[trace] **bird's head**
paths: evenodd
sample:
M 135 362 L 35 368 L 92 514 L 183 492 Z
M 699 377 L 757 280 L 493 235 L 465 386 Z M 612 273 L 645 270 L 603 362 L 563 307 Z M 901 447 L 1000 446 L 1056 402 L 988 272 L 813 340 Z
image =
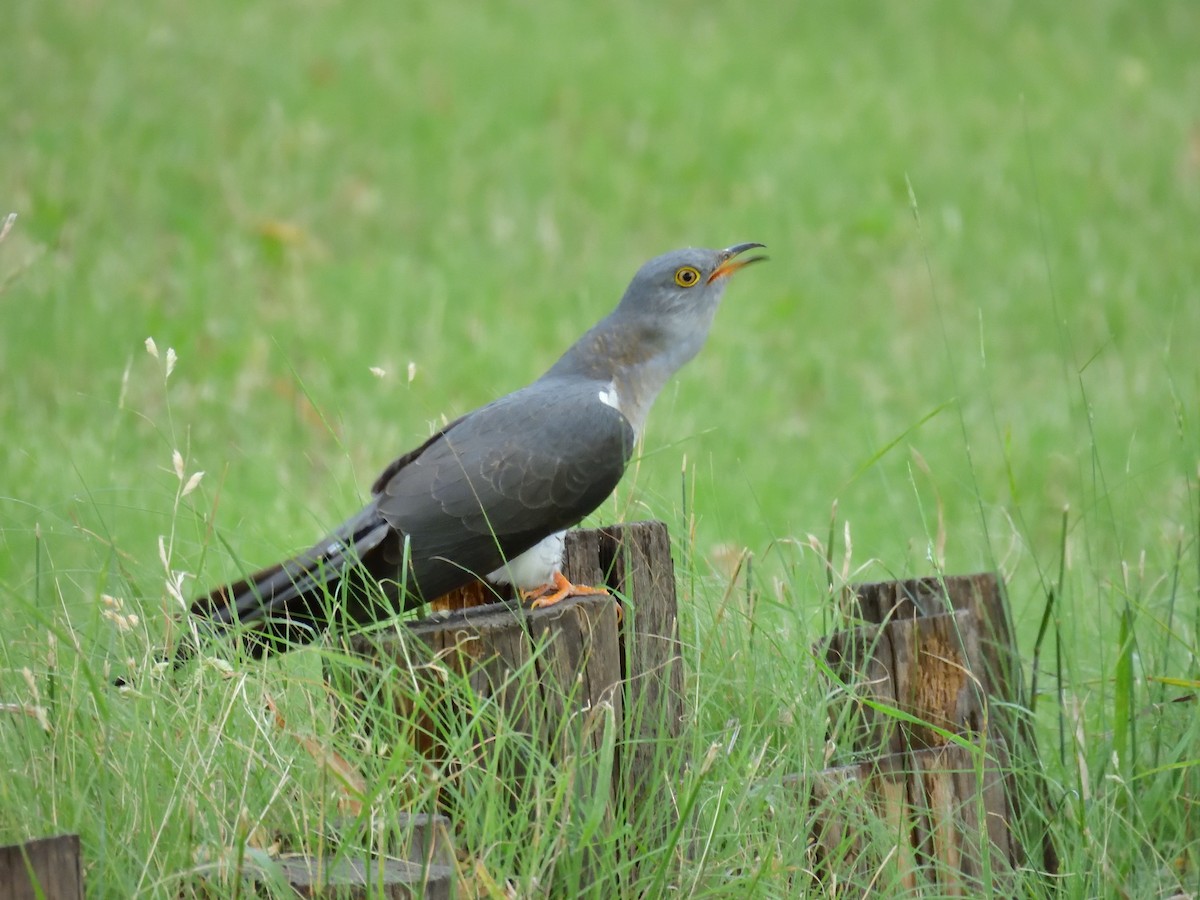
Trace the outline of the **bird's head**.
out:
M 765 245 L 751 242 L 738 244 L 725 249 L 687 248 L 666 253 L 645 263 L 633 278 L 614 314 L 630 323 L 636 322 L 644 334 L 655 333 L 661 340 L 661 350 L 670 354 L 672 367 L 677 367 L 696 353 L 704 342 L 730 275 L 750 264 L 766 259 L 763 255 L 741 256 L 747 251 Z

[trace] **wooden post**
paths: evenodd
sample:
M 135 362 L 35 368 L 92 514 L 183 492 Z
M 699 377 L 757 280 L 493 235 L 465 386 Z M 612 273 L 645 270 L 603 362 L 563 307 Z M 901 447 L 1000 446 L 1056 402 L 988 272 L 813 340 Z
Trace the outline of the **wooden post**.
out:
M 662 522 L 643 522 L 600 529 L 568 532 L 563 572 L 574 583 L 606 588 L 621 601 L 622 622 L 612 596 L 573 597 L 547 608 L 529 611 L 513 602 L 466 608 L 459 598 L 445 611 L 393 631 L 355 637 L 349 650 L 370 665 L 354 674 L 356 696 L 376 698 L 369 706 L 395 710 L 395 719 L 386 724 L 433 762 L 447 759 L 446 735 L 461 725 L 461 693 L 456 697 L 453 682 L 466 682 L 474 696 L 494 701 L 497 731 L 525 736 L 553 759 L 584 756 L 599 760 L 599 751 L 611 737 L 615 744 L 614 812 L 641 826 L 648 810 L 669 829 L 670 797 L 655 764 L 663 746 L 673 746 L 683 727 L 682 663 L 678 642 L 675 582 L 667 528 Z M 527 757 L 514 753 L 502 778 L 518 792 Z M 608 775 L 594 769 L 576 772 L 580 791 Z M 662 836 L 639 827 L 638 841 L 650 845 Z M 513 677 L 520 671 L 534 677 Z
M 10 900 L 84 900 L 79 834 L 70 834 L 34 840 L 21 844 L 0 847 L 0 897 Z
M 934 885 L 947 895 L 976 895 L 985 887 L 1003 892 L 1011 886 L 1013 870 L 1023 863 L 1023 852 L 1011 833 L 1011 777 L 1007 746 L 998 741 L 970 746 L 946 745 L 892 754 L 856 764 L 825 770 L 810 785 L 810 799 L 816 819 L 814 850 L 818 869 L 837 872 L 843 882 L 851 872 L 864 883 L 873 879 L 881 889 L 913 891 Z M 794 777 L 787 782 L 798 787 L 801 781 Z
M 940 746 L 948 741 L 940 731 L 963 734 L 979 733 L 987 728 L 990 683 L 985 673 L 984 658 L 973 613 L 963 610 L 951 614 L 912 619 L 897 619 L 886 625 L 864 626 L 828 637 L 824 657 L 839 680 L 862 688 L 847 698 L 855 707 L 855 718 L 865 726 L 848 736 L 854 752 L 900 753 L 912 747 Z M 895 708 L 919 720 L 919 724 L 903 720 L 889 712 Z M 865 697 L 888 708 L 881 710 L 863 703 Z
M 979 573 L 971 575 L 935 577 L 854 585 L 850 590 L 850 614 L 868 623 L 877 624 L 931 617 L 965 609 L 972 613 L 981 656 L 972 662 L 982 661 L 982 665 L 972 669 L 972 674 L 985 686 L 985 694 L 1009 704 L 1023 705 L 1020 658 L 1012 628 L 1003 583 L 994 573 Z M 1004 708 L 993 708 L 991 724 L 1000 726 L 1010 740 L 1015 738 L 1018 726 Z M 1026 729 L 1020 737 L 1021 742 L 1030 742 L 1031 736 Z
M 986 873 L 1001 884 L 1029 855 L 1015 827 L 1023 812 L 1040 806 L 1032 780 L 1013 773 L 1036 771 L 1036 745 L 1024 708 L 1019 660 L 1000 580 L 993 574 L 984 574 L 857 585 L 847 592 L 845 610 L 864 625 L 829 636 L 817 649 L 837 679 L 851 688 L 835 711 L 834 740 L 852 755 L 870 754 L 875 759 L 822 773 L 812 784 L 810 798 L 819 819 L 818 856 L 827 860 L 853 858 L 862 848 L 860 824 L 842 820 L 850 810 L 889 823 L 905 845 L 893 854 L 899 886 L 931 881 L 955 893 L 979 888 Z M 1048 872 L 1057 868 L 1053 847 L 1042 835 L 1043 862 Z M 862 800 L 843 805 L 847 785 L 861 785 Z M 1015 769 L 1009 761 L 1013 752 L 1023 761 Z M 867 869 L 881 861 L 865 861 Z
M 427 658 L 466 677 L 473 691 L 496 700 L 514 728 L 530 734 L 544 715 L 556 726 L 569 709 L 585 710 L 611 706 L 618 723 L 631 711 L 639 714 L 638 726 L 658 737 L 679 736 L 683 719 L 682 668 L 677 636 L 677 606 L 668 532 L 662 522 L 643 522 L 603 529 L 574 531 L 567 534 L 564 573 L 573 582 L 607 588 L 622 604 L 622 622 L 618 629 L 618 609 L 611 596 L 576 596 L 544 609 L 528 610 L 507 602 L 449 611 L 412 623 L 400 632 L 354 638 L 350 649 L 362 658 L 396 664 L 406 671 Z M 537 672 L 538 702 L 534 704 L 511 674 L 533 666 Z
M 568 533 L 566 574 L 570 579 L 602 584 L 625 602 L 619 646 L 623 697 L 616 786 L 618 807 L 643 849 L 658 844 L 671 824 L 667 817 L 660 818 L 663 827 L 656 829 L 639 820 L 640 812 L 670 808 L 669 786 L 655 767 L 661 764 L 662 747 L 671 747 L 682 734 L 685 721 L 682 660 L 678 638 L 678 610 L 676 584 L 668 530 L 663 522 L 652 521 Z

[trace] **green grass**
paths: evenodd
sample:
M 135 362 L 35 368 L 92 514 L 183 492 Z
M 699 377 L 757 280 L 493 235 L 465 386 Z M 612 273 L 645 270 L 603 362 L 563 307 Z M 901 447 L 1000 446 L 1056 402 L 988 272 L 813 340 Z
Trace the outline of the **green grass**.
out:
M 83 833 L 89 887 L 98 896 L 175 896 L 227 867 L 266 833 L 310 845 L 342 795 L 297 735 L 334 736 L 315 654 L 223 674 L 210 665 L 121 697 L 103 688 L 107 675 L 159 647 L 179 606 L 163 587 L 169 573 L 186 572 L 183 593 L 298 549 L 356 507 L 377 470 L 449 417 L 536 377 L 583 328 L 609 310 L 642 260 L 674 246 L 764 241 L 773 259 L 733 283 L 708 346 L 658 401 L 636 470 L 594 520 L 665 518 L 680 554 L 693 768 L 664 767 L 663 778 L 690 812 L 678 845 L 650 849 L 639 885 L 711 896 L 784 896 L 805 861 L 811 811 L 761 788 L 824 765 L 824 687 L 805 649 L 829 624 L 824 553 L 851 581 L 999 568 L 1027 659 L 1052 594 L 1038 676 L 1037 729 L 1053 790 L 1066 896 L 1200 892 L 1199 675 L 1200 252 L 1199 10 L 1192 3 L 659 5 L 233 3 L 106 4 L 9 0 L 0 34 L 0 214 L 19 213 L 0 251 L 0 547 L 0 703 L 44 708 L 48 728 L 6 706 L 0 716 L 0 843 L 68 829 Z M 537 803 L 552 811 L 567 782 L 539 770 L 545 788 L 515 814 L 499 800 L 482 759 L 469 776 L 483 806 L 462 840 L 495 878 L 514 877 L 522 892 L 571 891 L 570 837 L 594 827 L 581 811 L 558 836 L 532 828 Z M 430 801 L 412 755 L 398 754 L 373 790 L 379 811 Z M 104 593 L 141 618 L 128 632 L 104 614 Z M 751 591 L 728 580 L 741 551 L 751 553 Z M 205 477 L 185 498 L 171 458 Z M 280 702 L 290 732 L 263 713 L 266 694 Z M 861 895 L 866 880 L 807 889 Z M 164 379 L 167 347 L 179 362 Z

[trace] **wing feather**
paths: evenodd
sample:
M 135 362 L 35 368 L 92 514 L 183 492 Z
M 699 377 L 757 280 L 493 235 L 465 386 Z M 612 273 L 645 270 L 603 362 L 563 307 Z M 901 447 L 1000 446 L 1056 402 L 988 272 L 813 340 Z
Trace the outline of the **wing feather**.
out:
M 608 497 L 619 481 L 632 453 L 634 437 L 630 424 L 616 409 L 599 401 L 598 385 L 578 380 L 547 384 L 545 379 L 470 414 L 438 434 L 376 484 L 378 516 L 411 541 L 411 576 L 425 597 L 435 596 L 469 577 L 492 571 L 549 535 L 578 523 Z

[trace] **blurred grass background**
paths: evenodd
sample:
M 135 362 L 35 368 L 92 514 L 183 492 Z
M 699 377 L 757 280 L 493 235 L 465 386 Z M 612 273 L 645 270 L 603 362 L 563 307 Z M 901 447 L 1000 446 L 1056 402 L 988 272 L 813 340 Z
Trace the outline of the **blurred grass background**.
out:
M 192 573 L 184 593 L 236 570 L 215 532 L 248 564 L 263 564 L 302 547 L 356 508 L 378 470 L 433 427 L 539 375 L 581 331 L 609 310 L 642 260 L 676 246 L 764 241 L 773 259 L 734 280 L 708 346 L 658 401 L 636 471 L 595 519 L 658 517 L 672 524 L 700 578 L 719 585 L 743 547 L 765 560 L 763 625 L 802 647 L 823 615 L 818 555 L 780 547 L 830 533 L 831 508 L 853 539 L 848 571 L 861 580 L 1000 567 L 1027 647 L 1059 564 L 1063 510 L 1069 506 L 1062 627 L 1080 694 L 1101 737 L 1111 728 L 1105 699 L 1122 609 L 1133 608 L 1156 636 L 1155 675 L 1196 678 L 1200 277 L 1200 7 L 1181 2 L 838 4 L 423 4 L 304 2 L 107 4 L 86 0 L 7 0 L 0 40 L 0 212 L 19 215 L 0 251 L 0 591 L 9 614 L 5 647 L 9 675 L 41 658 L 47 626 L 77 637 L 95 667 L 119 646 L 98 597 L 112 593 L 143 613 L 143 645 L 159 640 L 168 613 L 157 537 L 169 534 L 170 568 Z M 173 450 L 205 478 L 177 509 Z M 31 814 L 7 797 L 0 836 L 19 835 Z M 142 344 L 149 336 L 180 360 L 169 380 Z M 684 632 L 705 633 L 702 608 Z

